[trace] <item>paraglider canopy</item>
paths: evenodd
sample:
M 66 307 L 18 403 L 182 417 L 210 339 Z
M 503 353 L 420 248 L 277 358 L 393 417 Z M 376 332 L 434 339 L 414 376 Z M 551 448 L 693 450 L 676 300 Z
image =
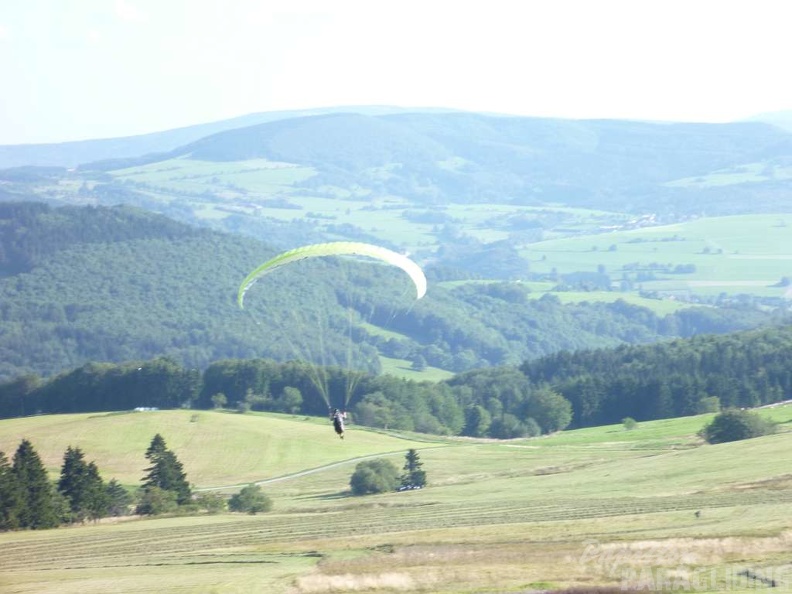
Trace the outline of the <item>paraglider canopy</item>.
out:
M 247 276 L 239 287 L 238 296 L 238 304 L 243 309 L 245 294 L 258 279 L 284 265 L 307 258 L 342 255 L 350 255 L 365 256 L 380 260 L 398 267 L 408 274 L 415 286 L 416 292 L 416 300 L 421 298 L 426 294 L 427 282 L 426 278 L 420 267 L 407 257 L 389 249 L 370 244 L 358 242 L 333 242 L 329 243 L 314 244 L 293 249 L 278 255 L 257 267 Z
M 370 368 L 375 361 L 379 365 L 379 354 L 375 348 L 355 340 L 352 332 L 354 315 L 370 316 L 366 321 L 373 321 L 377 306 L 376 300 L 368 301 L 364 297 L 359 311 L 348 305 L 343 321 L 334 311 L 334 306 L 341 303 L 328 298 L 326 292 L 328 285 L 334 287 L 330 295 L 337 299 L 336 288 L 343 276 L 346 266 L 338 266 L 336 275 L 314 277 L 307 271 L 313 268 L 307 260 L 330 256 L 350 256 L 367 257 L 401 269 L 411 281 L 405 292 L 404 281 L 391 286 L 400 288 L 401 296 L 389 295 L 386 288 L 380 293 L 387 296 L 381 313 L 392 320 L 399 308 L 411 307 L 415 299 L 421 299 L 427 291 L 427 280 L 421 268 L 406 256 L 386 248 L 361 242 L 332 242 L 308 245 L 284 252 L 268 260 L 249 273 L 238 288 L 237 302 L 240 308 L 244 309 L 246 292 L 260 279 L 285 266 L 277 276 L 282 280 L 274 285 L 291 294 L 287 301 L 276 298 L 270 302 L 278 305 L 265 313 L 265 318 L 256 321 L 256 326 L 266 330 L 266 339 L 280 348 L 288 346 L 296 360 L 306 361 L 305 370 L 317 391 L 332 412 L 331 402 L 336 401 L 349 404 L 361 375 L 360 370 Z M 342 299 L 354 297 L 357 290 L 352 283 L 342 282 L 344 294 Z M 245 310 L 254 318 L 263 311 L 261 307 L 255 306 Z M 345 373 L 337 374 L 330 365 L 340 366 L 343 360 L 346 368 Z M 334 423 L 338 422 L 343 434 L 343 413 L 337 413 Z M 345 385 L 343 398 L 338 397 L 342 380 Z M 342 321 L 347 325 L 343 335 L 338 331 Z M 384 319 L 379 319 L 379 324 L 388 322 Z M 402 272 L 394 270 L 401 277 Z

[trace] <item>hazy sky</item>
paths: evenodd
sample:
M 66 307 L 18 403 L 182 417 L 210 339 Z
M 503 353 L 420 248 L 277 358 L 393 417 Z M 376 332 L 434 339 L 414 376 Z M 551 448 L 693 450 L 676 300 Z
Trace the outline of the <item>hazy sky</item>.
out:
M 535 116 L 623 118 L 712 122 L 740 119 L 757 113 L 792 109 L 790 4 L 784 0 L 0 0 L 0 144 L 58 141 L 139 134 L 207 122 L 255 112 L 343 105 L 435 106 Z

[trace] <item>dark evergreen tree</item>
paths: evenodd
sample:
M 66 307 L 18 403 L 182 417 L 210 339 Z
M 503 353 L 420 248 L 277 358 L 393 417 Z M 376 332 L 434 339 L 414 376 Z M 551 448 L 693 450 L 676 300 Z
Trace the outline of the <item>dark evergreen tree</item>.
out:
M 0 452 L 0 531 L 13 530 L 19 528 L 19 515 L 21 500 L 19 489 L 9 461 L 4 452 Z
M 88 464 L 87 471 L 87 485 L 84 512 L 88 519 L 95 520 L 103 517 L 107 515 L 109 507 L 109 498 L 104 481 L 101 479 L 98 468 L 93 461 Z
M 465 425 L 462 434 L 466 436 L 475 437 L 481 437 L 486 435 L 490 427 L 492 419 L 488 411 L 480 405 L 473 405 L 466 410 L 465 419 Z
M 106 490 L 108 506 L 107 513 L 114 517 L 126 515 L 133 500 L 132 496 L 127 489 L 122 486 L 114 477 L 107 483 Z
M 58 491 L 67 498 L 73 521 L 78 521 L 84 519 L 80 513 L 83 501 L 86 481 L 87 469 L 87 465 L 84 460 L 84 453 L 78 448 L 73 448 L 69 445 L 64 455 L 64 460 L 61 470 L 60 478 L 57 485 Z
M 147 473 L 143 480 L 143 489 L 147 490 L 153 487 L 176 493 L 176 500 L 179 505 L 188 503 L 191 498 L 191 490 L 181 463 L 173 452 L 167 449 L 165 442 L 161 435 L 157 434 L 153 439 L 145 455 L 152 465 L 146 471 Z
M 149 460 L 151 460 L 156 456 L 162 454 L 166 449 L 166 443 L 163 437 L 159 433 L 155 435 L 145 453 L 145 457 Z
M 69 446 L 65 454 L 60 477 L 57 486 L 59 492 L 67 499 L 70 511 L 70 519 L 74 522 L 89 519 L 98 519 L 106 514 L 109 503 L 104 484 L 99 474 L 98 469 L 94 462 L 86 463 L 81 449 Z
M 417 450 L 413 449 L 409 449 L 405 457 L 404 473 L 401 478 L 401 485 L 407 487 L 424 487 L 426 484 L 426 472 L 422 469 L 422 465 Z
M 12 471 L 19 486 L 21 501 L 19 517 L 20 527 L 35 529 L 51 528 L 60 524 L 55 503 L 54 491 L 48 479 L 46 471 L 40 458 L 30 441 L 23 439 L 18 448 L 13 458 Z

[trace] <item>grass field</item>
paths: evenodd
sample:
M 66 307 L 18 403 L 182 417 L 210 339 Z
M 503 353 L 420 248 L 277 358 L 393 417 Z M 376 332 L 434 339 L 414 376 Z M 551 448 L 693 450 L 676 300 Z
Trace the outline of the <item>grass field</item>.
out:
M 436 382 L 448 379 L 454 375 L 453 373 L 439 368 L 428 366 L 420 371 L 412 369 L 412 363 L 408 360 L 379 356 L 382 367 L 382 373 L 393 376 L 418 381 L 425 381 Z
M 200 161 L 183 158 L 177 158 L 146 165 L 113 171 L 114 177 L 146 185 L 157 189 L 175 192 L 192 192 L 201 193 L 212 187 L 220 191 L 230 191 L 233 196 L 250 193 L 271 194 L 289 192 L 293 184 L 306 178 L 313 174 L 311 168 L 259 159 L 231 162 L 218 162 Z
M 715 187 L 736 184 L 776 180 L 783 180 L 792 178 L 792 167 L 775 164 L 756 162 L 728 169 L 716 171 L 707 175 L 676 180 L 665 184 L 670 187 Z
M 183 158 L 178 158 L 151 164 L 116 170 L 110 173 L 117 179 L 137 184 L 139 189 L 158 199 L 167 200 L 168 195 L 192 196 L 196 215 L 207 220 L 228 217 L 230 206 L 235 212 L 287 221 L 304 218 L 320 226 L 328 223 L 353 225 L 388 242 L 410 251 L 433 249 L 437 247 L 437 222 L 420 222 L 404 215 L 410 211 L 432 211 L 467 234 L 485 243 L 508 238 L 511 232 L 507 222 L 512 216 L 563 221 L 564 227 L 575 232 L 594 232 L 600 226 L 626 221 L 630 217 L 626 214 L 555 206 L 529 207 L 507 204 L 451 204 L 439 209 L 426 208 L 395 197 L 373 197 L 365 190 L 355 193 L 337 188 L 318 188 L 312 193 L 296 185 L 314 174 L 311 168 L 260 159 L 231 162 L 209 162 Z M 290 208 L 283 208 L 284 197 Z
M 652 298 L 639 295 L 634 293 L 617 291 L 562 291 L 556 290 L 556 284 L 551 282 L 523 282 L 519 284 L 530 290 L 527 296 L 531 299 L 539 299 L 548 293 L 558 298 L 560 302 L 567 304 L 572 303 L 595 302 L 611 303 L 621 300 L 627 303 L 649 309 L 659 316 L 675 313 L 681 309 L 689 308 L 698 304 L 679 300 L 660 297 Z M 476 284 L 491 283 L 496 281 L 464 280 L 466 281 L 444 281 L 437 284 L 450 288 L 466 284 Z
M 138 481 L 144 467 L 142 453 L 154 432 L 161 432 L 198 489 L 229 487 L 258 480 L 275 502 L 274 512 L 254 516 L 231 514 L 118 521 L 46 531 L 0 534 L 0 592 L 270 592 L 279 593 L 380 592 L 520 592 L 576 586 L 610 585 L 648 590 L 748 592 L 762 586 L 742 573 L 775 579 L 781 588 L 792 589 L 792 479 L 787 452 L 792 445 L 792 405 L 759 411 L 781 424 L 777 435 L 717 446 L 702 445 L 695 434 L 711 417 L 704 416 L 643 423 L 629 431 L 620 426 L 591 428 L 535 439 L 502 441 L 387 434 L 352 426 L 345 441 L 336 438 L 324 420 L 272 415 L 240 415 L 217 412 L 167 411 L 152 413 L 39 417 L 0 421 L 0 449 L 12 452 L 21 436 L 29 437 L 55 477 L 65 445 L 80 446 L 107 477 L 115 475 L 129 485 Z M 387 457 L 400 466 L 407 448 L 417 448 L 431 484 L 423 490 L 363 497 L 350 497 L 347 483 L 357 461 L 371 455 Z
M 787 225 L 792 219 L 789 213 L 703 218 L 673 225 L 649 227 L 581 237 L 561 239 L 526 245 L 522 254 L 531 260 L 533 272 L 548 273 L 554 269 L 562 274 L 577 271 L 594 272 L 601 268 L 615 280 L 620 280 L 632 265 L 634 270 L 651 271 L 653 265 L 673 267 L 693 264 L 695 272 L 674 274 L 659 271 L 655 273 L 657 280 L 640 283 L 645 290 L 669 291 L 747 293 L 784 297 L 788 287 L 778 286 L 779 280 L 792 272 L 792 236 Z

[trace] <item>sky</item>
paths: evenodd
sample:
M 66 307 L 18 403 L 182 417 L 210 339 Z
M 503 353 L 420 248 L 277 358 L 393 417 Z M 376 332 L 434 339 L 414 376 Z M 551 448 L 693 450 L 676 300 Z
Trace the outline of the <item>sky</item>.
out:
M 0 0 L 0 144 L 42 143 L 136 135 L 214 121 L 257 112 L 359 105 L 390 105 L 411 108 L 438 107 L 539 117 L 636 119 L 668 121 L 726 122 L 758 114 L 792 109 L 792 78 L 788 74 L 792 49 L 787 0 Z

